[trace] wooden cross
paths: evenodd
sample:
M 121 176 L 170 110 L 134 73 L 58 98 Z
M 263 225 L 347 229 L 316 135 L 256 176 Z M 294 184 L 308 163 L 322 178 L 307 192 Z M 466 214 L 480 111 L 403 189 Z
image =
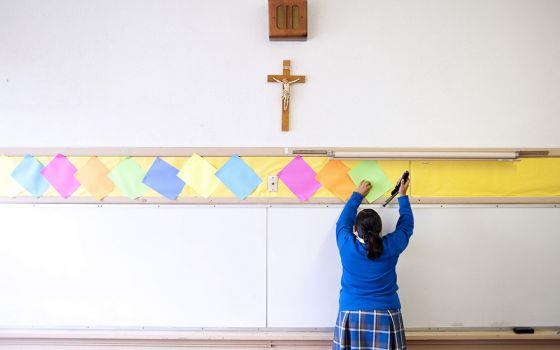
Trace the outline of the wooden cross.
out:
M 289 118 L 290 96 L 290 85 L 297 83 L 305 83 L 305 76 L 290 75 L 290 60 L 283 60 L 283 75 L 268 75 L 267 82 L 273 82 L 282 84 L 282 131 L 289 131 Z

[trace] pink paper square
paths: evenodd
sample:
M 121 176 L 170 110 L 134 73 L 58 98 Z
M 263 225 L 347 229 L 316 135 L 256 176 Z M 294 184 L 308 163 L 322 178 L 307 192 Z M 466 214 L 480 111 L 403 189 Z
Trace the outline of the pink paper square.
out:
M 285 167 L 277 175 L 290 190 L 302 201 L 309 199 L 321 186 L 319 182 L 315 180 L 316 172 L 303 160 L 301 156 L 297 156 Z
M 80 185 L 80 184 L 73 176 L 77 170 L 71 162 L 62 154 L 58 154 L 49 164 L 40 171 L 41 173 L 64 199 L 70 197 L 72 193 L 76 191 Z

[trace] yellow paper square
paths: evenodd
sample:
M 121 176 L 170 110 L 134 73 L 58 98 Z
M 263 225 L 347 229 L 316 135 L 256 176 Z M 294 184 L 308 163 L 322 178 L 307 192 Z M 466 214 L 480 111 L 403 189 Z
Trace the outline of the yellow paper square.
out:
M 11 173 L 14 169 L 16 167 L 16 163 L 12 161 L 9 157 L 4 156 L 0 156 L 0 195 L 2 196 L 15 197 L 19 195 L 23 189 L 11 175 Z
M 216 170 L 207 160 L 197 154 L 193 154 L 187 161 L 178 173 L 178 177 L 184 180 L 187 186 L 189 186 L 195 190 L 198 195 L 207 198 L 212 195 L 221 183 L 217 177 L 215 176 Z

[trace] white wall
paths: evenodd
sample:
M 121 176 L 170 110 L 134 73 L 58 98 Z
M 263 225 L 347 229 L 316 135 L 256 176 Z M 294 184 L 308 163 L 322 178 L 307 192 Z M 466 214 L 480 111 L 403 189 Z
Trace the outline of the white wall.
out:
M 269 42 L 267 36 L 267 0 L 228 1 L 150 0 L 0 0 L 0 147 L 191 146 L 350 146 L 383 147 L 560 147 L 557 131 L 560 127 L 560 1 L 550 0 L 402 0 L 309 0 L 309 40 L 305 42 Z M 280 73 L 282 59 L 292 59 L 293 73 L 308 75 L 307 84 L 294 87 L 291 133 L 280 133 L 279 86 L 266 83 L 266 74 Z

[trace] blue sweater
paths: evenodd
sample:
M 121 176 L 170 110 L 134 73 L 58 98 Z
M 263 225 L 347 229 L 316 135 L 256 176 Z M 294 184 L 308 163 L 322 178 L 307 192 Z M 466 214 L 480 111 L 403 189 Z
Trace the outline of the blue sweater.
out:
M 383 254 L 374 260 L 369 259 L 364 245 L 358 241 L 353 233 L 353 227 L 356 220 L 357 210 L 363 198 L 359 193 L 354 192 L 344 207 L 336 226 L 336 237 L 343 269 L 339 305 L 339 310 L 369 310 L 392 309 L 400 308 L 400 302 L 397 292 L 398 288 L 397 283 L 396 266 L 399 256 L 407 246 L 413 231 L 413 216 L 408 196 L 398 197 L 400 214 L 395 231 L 383 237 Z

